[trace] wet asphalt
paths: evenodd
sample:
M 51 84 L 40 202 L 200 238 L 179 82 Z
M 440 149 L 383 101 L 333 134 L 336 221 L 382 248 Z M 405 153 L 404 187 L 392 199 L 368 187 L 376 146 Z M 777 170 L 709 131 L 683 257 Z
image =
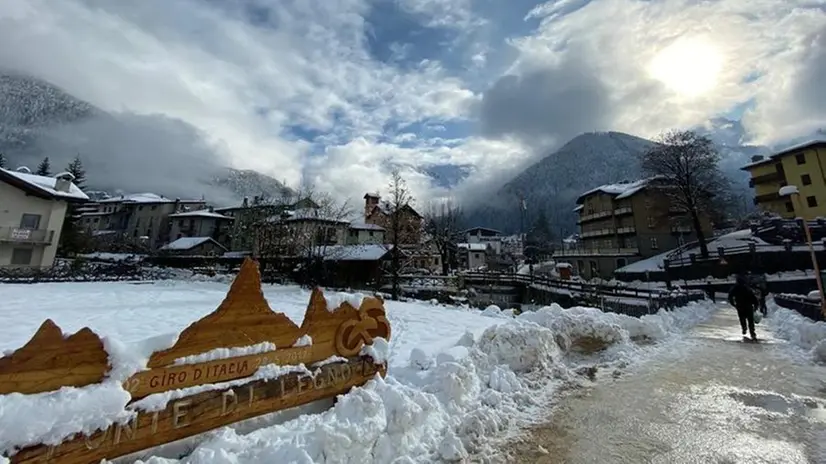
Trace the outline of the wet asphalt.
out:
M 826 463 L 826 367 L 813 364 L 797 349 L 774 337 L 764 324 L 758 325 L 758 343 L 742 339 L 736 311 L 724 304 L 708 322 L 699 326 L 639 367 L 616 379 L 601 379 L 592 387 L 570 395 L 561 400 L 546 423 L 510 445 L 506 461 L 516 463 L 624 464 L 629 463 L 697 464 L 772 463 Z

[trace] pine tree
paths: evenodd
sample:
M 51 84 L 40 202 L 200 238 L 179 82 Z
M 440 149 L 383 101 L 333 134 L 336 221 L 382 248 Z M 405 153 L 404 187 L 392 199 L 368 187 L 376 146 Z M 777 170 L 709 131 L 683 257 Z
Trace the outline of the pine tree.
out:
M 6 159 L 3 153 L 0 153 L 0 168 L 5 168 L 6 166 Z
M 51 167 L 49 157 L 45 157 L 41 163 L 39 164 L 35 174 L 42 176 L 51 176 Z
M 87 251 L 88 245 L 88 238 L 86 234 L 82 229 L 80 222 L 80 215 L 75 204 L 70 204 L 67 209 L 67 213 L 62 228 L 58 252 L 62 256 L 68 256 Z M 73 183 L 82 190 L 85 190 L 86 173 L 78 154 L 67 167 L 67 171 L 74 176 Z
M 77 155 L 68 166 L 67 171 L 74 176 L 73 183 L 82 190 L 85 190 L 86 173 L 79 155 Z

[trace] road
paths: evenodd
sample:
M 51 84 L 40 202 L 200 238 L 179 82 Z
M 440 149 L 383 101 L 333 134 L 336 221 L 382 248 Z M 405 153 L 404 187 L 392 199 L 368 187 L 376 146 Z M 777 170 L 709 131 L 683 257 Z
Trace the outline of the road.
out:
M 773 337 L 766 328 L 758 324 L 759 343 L 743 342 L 735 311 L 724 305 L 706 324 L 696 327 L 689 335 L 638 368 L 615 380 L 600 380 L 594 387 L 562 399 L 546 424 L 531 431 L 529 435 L 510 446 L 508 463 L 568 463 L 572 464 L 655 463 L 721 463 L 826 463 L 826 366 L 816 366 L 803 359 L 796 349 Z

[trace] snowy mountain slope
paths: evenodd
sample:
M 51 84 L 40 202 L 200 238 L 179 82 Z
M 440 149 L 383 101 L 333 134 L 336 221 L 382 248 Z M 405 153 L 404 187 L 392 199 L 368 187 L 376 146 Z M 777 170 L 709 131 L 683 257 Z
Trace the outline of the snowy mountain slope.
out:
M 168 197 L 194 198 L 204 195 L 208 200 L 222 204 L 235 204 L 245 196 L 267 195 L 280 196 L 285 184 L 258 172 L 226 168 L 225 157 L 204 141 L 204 137 L 193 127 L 181 121 L 156 115 L 140 115 L 132 113 L 109 113 L 77 98 L 50 83 L 28 76 L 0 71 L 0 150 L 8 159 L 11 166 L 25 165 L 34 168 L 43 157 L 49 156 L 55 169 L 79 154 L 86 165 L 89 186 L 93 189 L 130 192 L 150 190 Z
M 469 214 L 468 222 L 474 225 L 484 225 L 512 232 L 518 231 L 520 224 L 520 212 L 518 208 L 518 200 L 520 193 L 525 195 L 528 211 L 525 225 L 527 230 L 540 210 L 544 210 L 552 224 L 554 234 L 569 233 L 575 231 L 575 216 L 572 211 L 577 197 L 584 192 L 603 184 L 638 178 L 640 174 L 638 156 L 652 145 L 651 141 L 619 132 L 585 133 L 574 138 L 557 151 L 547 156 L 524 171 L 497 191 L 485 204 Z

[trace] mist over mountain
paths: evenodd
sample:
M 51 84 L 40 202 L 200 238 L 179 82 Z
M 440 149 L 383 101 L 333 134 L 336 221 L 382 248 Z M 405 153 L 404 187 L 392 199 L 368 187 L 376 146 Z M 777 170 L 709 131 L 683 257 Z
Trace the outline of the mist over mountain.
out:
M 285 187 L 280 181 L 256 172 L 235 170 L 227 167 L 228 156 L 207 142 L 203 133 L 187 123 L 161 115 L 145 115 L 127 112 L 105 112 L 68 94 L 59 88 L 41 80 L 14 73 L 1 73 L 0 78 L 0 150 L 10 161 L 11 168 L 23 165 L 33 168 L 48 155 L 54 170 L 60 169 L 76 156 L 80 156 L 86 168 L 90 188 L 112 192 L 154 192 L 168 197 L 197 198 L 204 196 L 208 201 L 221 205 L 236 204 L 245 196 L 265 195 L 278 196 Z

